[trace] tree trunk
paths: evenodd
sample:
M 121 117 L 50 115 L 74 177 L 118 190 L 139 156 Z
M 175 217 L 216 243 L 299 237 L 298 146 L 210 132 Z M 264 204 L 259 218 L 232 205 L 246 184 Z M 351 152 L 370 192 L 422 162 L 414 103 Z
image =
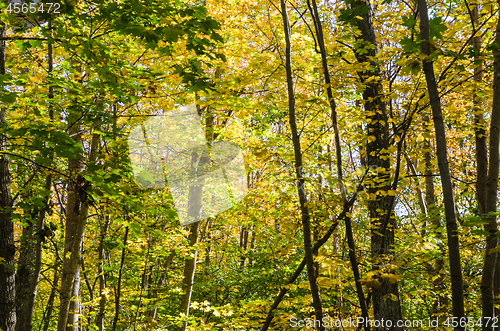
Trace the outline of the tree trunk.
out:
M 27 228 L 23 228 L 23 240 L 21 244 L 20 251 L 21 252 L 18 264 L 18 271 L 16 277 L 16 312 L 17 316 L 16 331 L 30 331 L 32 328 L 33 312 L 41 270 L 42 260 L 42 245 L 44 238 L 39 232 L 36 236 L 33 234 L 44 229 L 45 225 L 45 214 L 49 207 L 50 194 L 43 197 L 43 206 L 35 216 L 36 220 L 36 228 L 31 223 Z M 53 70 L 53 66 L 52 43 L 48 43 L 48 73 L 51 74 Z M 52 174 L 48 174 L 45 180 L 44 188 L 46 192 L 50 192 L 52 185 Z M 49 104 L 48 111 L 50 121 L 54 120 L 53 106 Z M 54 97 L 53 93 L 54 87 L 49 85 L 48 98 L 50 102 Z M 53 153 L 49 157 L 52 161 L 54 156 Z M 51 24 L 49 23 L 47 28 L 51 29 Z
M 493 103 L 492 108 L 490 128 L 489 147 L 490 152 L 488 174 L 486 185 L 486 208 L 485 221 L 489 222 L 484 226 L 485 230 L 490 233 L 487 238 L 486 245 L 485 260 L 483 268 L 483 279 L 486 278 L 484 291 L 487 299 L 492 301 L 483 302 L 483 318 L 496 316 L 494 304 L 494 292 L 499 293 L 500 284 L 494 284 L 494 274 L 497 269 L 500 273 L 500 264 L 496 269 L 495 265 L 498 261 L 496 252 L 490 251 L 497 246 L 498 240 L 496 236 L 498 231 L 496 214 L 497 208 L 497 195 L 500 160 L 500 154 L 499 149 L 500 141 L 500 47 L 498 47 L 500 43 L 500 21 L 498 21 L 496 29 L 495 43 L 497 46 L 493 51 L 494 57 Z M 497 287 L 496 291 L 489 288 L 490 284 Z M 492 330 L 490 329 L 483 326 L 483 330 Z M 483 294 L 483 283 L 481 289 Z M 488 276 L 487 272 L 491 273 Z
M 66 331 L 66 327 L 68 322 L 70 303 L 75 281 L 79 267 L 82 243 L 88 210 L 88 200 L 86 190 L 90 184 L 81 174 L 83 167 L 83 159 L 82 155 L 78 155 L 74 158 L 68 160 L 68 170 L 70 181 L 68 184 L 68 189 L 66 209 L 65 242 L 64 246 L 63 265 L 61 279 L 60 304 L 57 331 Z M 73 121 L 78 121 L 80 113 L 71 113 L 68 118 L 69 133 L 77 143 L 81 143 L 82 139 L 79 133 L 80 127 L 77 123 L 73 123 Z
M 0 329 L 4 331 L 14 331 L 16 323 L 15 300 L 15 269 L 14 265 L 15 261 L 14 228 L 11 217 L 12 199 L 9 186 L 11 182 L 10 181 L 9 160 L 6 155 L 2 153 L 7 147 L 7 138 L 5 134 L 0 134 L 0 227 L 1 231 L 0 240 Z M 0 40 L 0 74 L 5 75 L 6 71 L 5 64 L 6 44 L 5 40 Z M 5 38 L 7 29 L 6 23 L 0 21 L 0 37 Z M 5 108 L 0 108 L 0 125 L 5 125 Z
M 77 267 L 74 283 L 73 284 L 72 295 L 70 303 L 66 331 L 76 331 L 80 330 L 78 323 L 79 319 L 79 315 L 81 312 L 80 296 L 81 264 L 81 260 Z
M 112 330 L 113 331 L 117 330 L 116 329 L 119 318 L 120 310 L 121 288 L 122 281 L 123 267 L 124 265 L 126 248 L 129 229 L 126 225 L 125 232 L 123 242 L 123 246 L 122 250 L 121 255 L 120 267 L 118 276 L 117 287 L 115 294 L 115 314 L 113 319 Z
M 447 229 L 448 245 L 452 294 L 453 316 L 459 319 L 464 317 L 464 301 L 462 275 L 459 246 L 458 230 L 453 190 L 448 163 L 446 139 L 441 103 L 438 91 L 438 87 L 435 79 L 433 63 L 429 58 L 430 54 L 430 27 L 426 0 L 418 0 L 418 5 L 420 16 L 421 52 L 427 56 L 423 61 L 423 68 L 426 80 L 430 103 L 432 109 L 436 138 L 438 164 L 441 177 Z M 455 330 L 463 330 L 465 327 L 458 326 Z
M 186 315 L 184 316 L 189 316 L 189 309 L 191 301 L 192 292 L 194 284 L 194 278 L 196 267 L 197 250 L 195 246 L 198 242 L 198 233 L 200 221 L 190 224 L 190 233 L 188 237 L 190 247 L 194 247 L 194 251 L 192 257 L 186 259 L 184 269 L 184 277 L 182 285 L 182 292 L 184 293 L 181 300 L 180 312 Z M 187 326 L 187 320 L 181 329 L 185 330 Z M 201 209 L 201 198 L 199 204 Z M 197 215 L 189 215 L 195 217 Z
M 106 288 L 106 278 L 104 270 L 105 259 L 104 240 L 106 239 L 109 226 L 109 218 L 106 216 L 104 220 L 104 224 L 101 228 L 101 232 L 98 250 L 99 258 L 99 292 L 100 296 L 99 305 L 99 310 L 98 314 L 96 318 L 96 324 L 99 330 L 99 331 L 103 331 L 104 329 L 105 306 L 107 301 L 107 296 L 105 292 Z
M 340 137 L 337 118 L 336 105 L 333 95 L 327 60 L 327 56 L 324 42 L 323 29 L 315 0 L 311 0 L 313 8 L 309 7 L 313 19 L 322 61 L 322 66 L 330 108 L 335 140 L 336 154 L 337 180 L 338 179 L 340 191 L 344 208 L 348 208 L 347 203 L 348 202 L 344 185 L 342 159 L 342 151 L 340 143 Z M 360 280 L 360 274 L 359 267 L 356 255 L 354 238 L 352 230 L 352 224 L 350 216 L 345 216 L 346 230 L 346 236 L 348 240 L 349 252 L 349 257 L 354 278 L 358 299 L 361 309 L 363 318 L 368 321 L 368 309 L 366 300 Z M 369 325 L 364 325 L 365 330 L 369 330 Z
M 431 221 L 435 229 L 435 237 L 442 240 L 444 235 L 438 230 L 442 227 L 441 220 L 441 216 L 436 207 L 433 171 L 431 147 L 430 141 L 426 140 L 426 150 L 424 154 L 425 170 L 424 172 L 425 176 L 425 199 L 427 211 L 427 215 L 431 218 Z M 437 257 L 435 261 L 434 272 L 438 277 L 433 281 L 434 292 L 444 292 L 446 289 L 446 285 L 444 281 L 445 274 L 444 273 L 445 262 L 443 257 L 445 254 L 445 250 L 444 245 L 439 244 L 439 248 L 442 253 L 441 256 Z M 432 314 L 445 313 L 447 312 L 448 300 L 446 294 L 439 294 L 434 301 L 431 310 Z M 424 116 L 424 122 L 429 122 L 428 116 Z
M 365 86 L 363 93 L 364 105 L 366 116 L 369 121 L 367 128 L 368 139 L 366 152 L 367 158 L 367 165 L 371 170 L 367 182 L 367 192 L 370 196 L 368 203 L 369 214 L 371 226 L 371 241 L 372 269 L 386 273 L 395 271 L 391 270 L 383 270 L 393 256 L 392 248 L 394 241 L 395 218 L 393 216 L 393 198 L 388 195 L 378 195 L 378 192 L 386 192 L 391 189 L 390 172 L 390 158 L 380 151 L 389 147 L 389 135 L 388 118 L 382 87 L 380 69 L 377 63 L 373 60 L 377 53 L 377 43 L 373 23 L 373 15 L 370 1 L 356 1 L 351 4 L 351 10 L 359 10 L 359 15 L 362 19 L 356 20 L 356 25 L 362 34 L 356 40 L 356 58 L 359 63 L 370 63 L 371 69 L 359 73 Z M 379 320 L 391 320 L 393 325 L 397 325 L 397 321 L 402 319 L 402 314 L 397 283 L 377 276 L 380 286 L 372 288 L 372 295 L 374 319 Z M 388 219 L 389 223 L 384 225 L 384 219 Z M 403 330 L 403 328 L 394 327 L 395 330 Z
M 322 323 L 323 319 L 323 312 L 321 298 L 315 275 L 314 260 L 311 238 L 311 227 L 309 210 L 307 204 L 307 198 L 305 190 L 305 183 L 302 172 L 303 168 L 301 146 L 297 128 L 295 110 L 295 98 L 292 72 L 291 49 L 291 30 L 288 17 L 285 0 L 281 0 L 281 10 L 283 21 L 285 35 L 286 47 L 285 63 L 288 89 L 289 113 L 289 120 L 294 150 L 295 160 L 295 166 L 297 181 L 297 186 L 299 198 L 303 229 L 305 258 L 307 268 L 307 272 L 313 301 L 313 307 L 315 311 L 316 320 L 320 321 L 320 325 L 318 329 L 321 331 L 325 329 Z
M 193 255 L 185 259 L 184 276 L 182 286 L 183 295 L 181 299 L 180 309 L 180 313 L 188 317 L 194 283 L 194 278 L 196 269 L 197 251 L 196 245 L 199 239 L 200 213 L 202 206 L 202 193 L 204 184 L 202 178 L 198 177 L 196 185 L 191 186 L 189 190 L 188 203 L 188 218 L 196 221 L 190 225 L 190 233 L 188 237 L 189 247 L 194 248 Z M 198 155 L 199 159 L 196 168 L 196 176 L 200 176 L 200 174 L 207 173 L 210 166 L 210 155 L 206 154 Z M 211 144 L 213 137 L 213 116 L 206 116 L 205 137 L 208 145 Z M 201 107 L 197 104 L 198 115 L 201 117 L 202 113 Z M 180 330 L 185 330 L 188 324 L 186 320 Z M 217 70 L 215 75 L 218 75 Z
M 41 325 L 43 325 L 43 329 L 44 331 L 48 331 L 49 330 L 50 322 L 52 316 L 54 300 L 55 300 L 56 292 L 58 288 L 59 276 L 59 271 L 57 263 L 54 271 L 54 275 L 53 282 L 51 291 L 42 320 Z
M 499 66 L 497 62 L 498 57 L 495 57 L 495 62 L 494 91 L 497 95 L 497 99 L 494 98 L 490 136 L 490 165 L 488 162 L 486 132 L 484 125 L 484 114 L 481 99 L 478 95 L 480 87 L 474 85 L 473 96 L 473 100 L 475 120 L 476 161 L 477 165 L 476 196 L 479 214 L 483 217 L 486 222 L 484 226 L 484 230 L 490 233 L 486 240 L 486 244 L 481 285 L 482 314 L 483 318 L 495 316 L 494 284 L 495 280 L 497 253 L 490 251 L 497 246 L 498 242 L 496 235 L 497 230 L 496 217 L 487 214 L 496 211 L 496 195 L 498 172 L 498 126 L 493 122 L 499 118 L 495 113 L 500 106 L 495 106 L 495 99 L 498 104 L 498 97 L 500 90 L 498 85 L 500 82 L 497 78 Z M 475 4 L 472 9 L 471 13 L 474 26 L 472 42 L 476 54 L 473 60 L 478 61 L 478 65 L 474 69 L 474 83 L 479 84 L 483 79 L 483 64 L 479 55 L 481 51 L 481 32 L 476 30 L 479 24 L 479 5 Z M 482 330 L 493 330 L 492 325 L 484 325 Z M 498 25 L 495 42 L 500 41 Z M 496 148 L 497 152 L 492 151 Z

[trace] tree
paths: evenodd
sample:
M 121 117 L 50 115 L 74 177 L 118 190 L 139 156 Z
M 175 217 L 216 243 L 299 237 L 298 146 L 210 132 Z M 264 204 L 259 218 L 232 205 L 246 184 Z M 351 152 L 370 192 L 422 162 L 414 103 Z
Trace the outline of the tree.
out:
M 295 97 L 292 70 L 291 53 L 291 32 L 285 0 L 281 0 L 281 10 L 285 35 L 286 48 L 285 59 L 285 63 L 288 93 L 288 108 L 290 129 L 292 134 L 293 145 L 295 158 L 295 167 L 298 193 L 300 205 L 302 223 L 303 231 L 305 259 L 309 283 L 313 300 L 313 305 L 315 312 L 316 320 L 323 321 L 323 314 L 321 298 L 318 288 L 314 266 L 313 246 L 311 240 L 311 225 L 308 205 L 308 199 L 305 190 L 305 181 L 303 175 L 303 169 L 302 152 L 300 142 L 300 138 L 297 128 L 295 112 Z M 324 326 L 321 324 L 318 330 L 324 330 Z
M 14 229 L 14 225 L 11 219 L 12 210 L 12 199 L 10 189 L 10 182 L 9 160 L 6 154 L 7 136 L 1 133 L 0 140 L 0 221 L 0 229 L 2 229 L 0 239 L 0 329 L 8 331 L 14 331 L 16 323 L 15 304 L 15 272 L 14 268 L 15 262 Z M 5 40 L 0 40 L 0 73 L 5 81 L 6 75 L 6 44 Z M 3 104 L 0 109 L 0 125 L 4 127 L 6 126 L 5 114 L 7 110 Z M 0 38 L 5 38 L 7 30 L 7 26 L 6 22 L 0 22 Z M 4 91 L 6 86 L 3 86 Z
M 373 261 L 373 269 L 382 271 L 393 253 L 394 235 L 396 224 L 395 218 L 393 214 L 394 200 L 388 192 L 392 189 L 390 181 L 390 159 L 382 152 L 390 147 L 389 119 L 381 83 L 381 77 L 379 65 L 375 61 L 378 46 L 374 29 L 372 8 L 369 1 L 356 1 L 351 4 L 351 10 L 355 13 L 359 13 L 362 19 L 357 19 L 355 25 L 361 33 L 356 39 L 355 54 L 359 63 L 370 63 L 371 69 L 359 72 L 361 83 L 365 86 L 363 94 L 365 112 L 368 120 L 367 131 L 368 142 L 366 146 L 367 165 L 372 172 L 367 183 L 367 192 L 370 197 L 368 201 L 368 206 L 371 223 L 371 253 Z M 376 281 L 380 284 L 372 287 L 372 299 L 375 319 L 391 320 L 394 326 L 402 317 L 397 283 L 379 276 Z M 395 270 L 387 270 L 390 274 Z
M 443 194 L 448 241 L 448 248 L 452 289 L 453 316 L 459 319 L 464 317 L 464 301 L 461 263 L 460 258 L 459 238 L 458 238 L 455 203 L 454 196 L 448 162 L 446 138 L 440 99 L 436 82 L 431 54 L 431 50 L 430 27 L 426 0 L 419 0 L 418 5 L 420 16 L 421 52 L 425 56 L 422 66 L 425 75 L 433 117 L 436 139 L 438 164 L 443 188 Z M 464 326 L 457 326 L 456 330 L 463 330 Z

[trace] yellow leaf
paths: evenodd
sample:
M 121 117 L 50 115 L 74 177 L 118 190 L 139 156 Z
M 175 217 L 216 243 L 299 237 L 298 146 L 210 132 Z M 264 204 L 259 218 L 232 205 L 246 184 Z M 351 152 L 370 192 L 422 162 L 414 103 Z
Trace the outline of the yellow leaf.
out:
M 29 78 L 31 82 L 37 83 L 41 82 L 41 74 L 38 74 L 34 76 L 30 76 Z
M 396 192 L 395 190 L 388 190 L 387 194 L 390 196 L 395 196 Z

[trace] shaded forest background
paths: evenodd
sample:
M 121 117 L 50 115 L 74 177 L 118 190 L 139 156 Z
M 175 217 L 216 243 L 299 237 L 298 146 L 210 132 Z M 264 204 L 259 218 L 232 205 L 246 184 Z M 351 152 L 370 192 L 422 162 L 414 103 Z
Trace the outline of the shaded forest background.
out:
M 28 3 L 16 13 L 9 1 L 0 2 L 0 329 L 5 331 L 56 330 L 292 330 L 291 319 L 341 320 L 362 317 L 374 320 L 424 320 L 440 317 L 440 330 L 493 330 L 499 324 L 500 264 L 497 217 L 500 127 L 500 4 L 493 1 L 357 1 L 170 0 L 62 1 L 59 13 L 49 12 L 46 0 L 30 7 Z M 180 225 L 169 189 L 143 189 L 134 181 L 127 143 L 128 132 L 150 118 L 186 104 L 196 104 L 209 146 L 218 141 L 231 141 L 243 148 L 249 193 L 241 203 L 226 212 L 187 226 Z M 363 330 L 387 330 L 364 325 Z M 414 329 L 393 326 L 390 330 Z

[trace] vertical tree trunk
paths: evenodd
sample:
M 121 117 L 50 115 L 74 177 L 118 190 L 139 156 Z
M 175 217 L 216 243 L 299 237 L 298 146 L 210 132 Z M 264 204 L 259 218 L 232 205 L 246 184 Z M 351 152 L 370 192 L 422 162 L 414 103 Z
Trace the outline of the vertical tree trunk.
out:
M 431 147 L 429 140 L 426 140 L 426 150 L 424 154 L 425 169 L 424 173 L 425 175 L 425 202 L 427 209 L 427 214 L 431 219 L 431 221 L 435 229 L 435 236 L 439 239 L 443 239 L 443 234 L 438 230 L 442 227 L 441 220 L 441 216 L 436 207 L 433 171 Z M 445 262 L 443 257 L 445 253 L 444 245 L 439 244 L 439 248 L 442 253 L 443 254 L 435 259 L 434 273 L 438 276 L 433 282 L 434 292 L 443 292 L 446 288 L 444 281 L 445 274 L 442 271 L 444 270 Z M 443 313 L 447 312 L 448 300 L 446 294 L 440 294 L 436 296 L 431 309 L 432 314 Z M 424 116 L 424 122 L 429 122 L 428 116 Z
M 7 147 L 7 138 L 5 134 L 1 134 L 0 137 L 0 230 L 0 328 L 4 331 L 14 331 L 16 323 L 15 300 L 15 271 L 14 267 L 15 259 L 14 228 L 11 217 L 12 198 L 9 186 L 10 182 L 9 160 L 6 155 L 2 153 Z M 6 44 L 5 40 L 0 40 L 0 74 L 5 75 L 6 71 L 5 64 Z M 5 38 L 7 29 L 6 23 L 0 21 L 0 37 Z M 0 125 L 5 125 L 5 108 L 0 108 Z
M 289 108 L 289 120 L 294 150 L 295 160 L 295 166 L 299 199 L 302 219 L 304 242 L 305 259 L 310 287 L 313 300 L 313 307 L 315 311 L 316 320 L 320 321 L 320 325 L 318 329 L 321 331 L 326 330 L 322 324 L 323 318 L 323 312 L 321 298 L 315 275 L 314 260 L 311 239 L 311 227 L 309 210 L 307 204 L 307 198 L 305 190 L 305 183 L 302 172 L 303 169 L 302 154 L 296 122 L 295 107 L 295 98 L 292 72 L 291 49 L 291 30 L 288 17 L 285 0 L 281 0 L 281 10 L 283 21 L 285 35 L 286 47 L 285 63 L 287 80 Z
M 495 280 L 497 253 L 490 251 L 497 246 L 498 242 L 496 235 L 497 229 L 496 217 L 486 214 L 496 211 L 496 195 L 498 172 L 498 128 L 494 129 L 495 124 L 494 121 L 499 119 L 497 114 L 495 117 L 495 112 L 499 107 L 494 104 L 500 100 L 494 98 L 490 136 L 490 148 L 491 152 L 490 156 L 489 173 L 488 172 L 488 162 L 486 132 L 484 125 L 484 112 L 482 106 L 481 98 L 476 94 L 480 92 L 480 87 L 475 86 L 473 92 L 473 100 L 475 120 L 476 161 L 477 165 L 476 196 L 478 207 L 478 211 L 487 223 L 484 226 L 484 230 L 490 233 L 486 239 L 486 244 L 481 283 L 482 318 L 495 316 L 494 284 Z M 479 54 L 481 51 L 481 32 L 476 30 L 479 24 L 479 4 L 475 4 L 471 11 L 475 35 L 472 39 L 473 46 L 476 53 L 474 60 L 480 62 L 474 69 L 474 83 L 479 84 L 483 78 L 483 64 Z M 497 62 L 498 57 L 495 58 L 494 94 L 500 92 L 498 85 L 500 82 L 497 77 L 499 66 Z M 493 330 L 492 325 L 484 325 L 482 330 Z M 497 33 L 495 42 L 499 42 L 499 30 L 497 25 Z M 496 146 L 497 152 L 495 153 L 491 148 L 495 149 Z
M 340 191 L 344 208 L 348 208 L 348 203 L 344 185 L 342 159 L 342 151 L 340 143 L 340 137 L 337 118 L 336 105 L 333 94 L 327 60 L 327 56 L 324 42 L 323 29 L 319 14 L 315 0 L 311 0 L 312 4 L 312 9 L 308 1 L 309 8 L 313 19 L 322 61 L 322 66 L 330 108 L 335 140 L 336 154 L 337 180 L 338 179 Z M 359 267 L 356 255 L 354 238 L 352 230 L 352 226 L 351 217 L 345 216 L 346 232 L 346 236 L 348 240 L 349 252 L 349 257 L 354 278 L 358 299 L 361 309 L 363 318 L 368 321 L 368 309 L 366 300 L 360 280 L 360 274 Z M 369 330 L 368 325 L 364 325 L 365 330 Z
M 500 161 L 500 154 L 499 150 L 500 140 L 500 46 L 500 21 L 498 21 L 496 29 L 495 44 L 498 46 L 493 50 L 494 58 L 493 102 L 492 108 L 490 128 L 489 147 L 490 152 L 488 174 L 486 185 L 486 210 L 485 221 L 489 221 L 485 226 L 485 230 L 491 234 L 487 237 L 485 257 L 485 266 L 483 266 L 483 278 L 486 277 L 487 284 L 493 283 L 492 285 L 497 286 L 496 290 L 494 289 L 492 293 L 488 287 L 484 289 L 488 298 L 492 296 L 494 300 L 494 292 L 500 293 L 500 283 L 494 284 L 494 278 L 494 274 L 490 275 L 486 275 L 487 270 L 484 270 L 487 266 L 492 269 L 491 273 L 500 272 L 500 258 L 496 252 L 492 254 L 491 250 L 497 246 L 498 240 L 496 236 L 498 231 L 496 214 L 498 197 L 497 195 Z M 483 317 L 494 317 L 496 313 L 494 309 L 494 302 L 489 302 L 485 303 L 483 298 Z M 490 264 L 496 264 L 496 266 L 490 267 Z M 491 281 L 488 277 L 493 277 Z M 491 330 L 485 329 L 483 325 L 483 330 Z
M 371 227 L 371 242 L 372 266 L 373 270 L 381 270 L 387 265 L 393 254 L 392 249 L 394 241 L 395 218 L 393 216 L 393 201 L 390 195 L 378 195 L 378 192 L 386 192 L 391 189 L 390 172 L 390 158 L 380 151 L 389 147 L 389 135 L 388 118 L 382 87 L 380 69 L 374 59 L 377 53 L 377 42 L 373 24 L 373 14 L 369 0 L 364 1 L 356 1 L 351 4 L 351 10 L 359 10 L 359 15 L 362 19 L 356 20 L 356 25 L 362 34 L 356 40 L 356 59 L 361 63 L 370 63 L 371 69 L 359 73 L 366 88 L 363 92 L 364 106 L 368 121 L 367 128 L 368 140 L 366 152 L 367 158 L 367 164 L 372 170 L 367 182 L 367 192 L 372 198 L 368 201 L 368 205 Z M 402 315 L 397 282 L 391 282 L 386 278 L 378 278 L 380 286 L 372 288 L 372 296 L 374 319 L 379 320 L 391 320 L 393 325 L 397 325 L 397 321 L 402 319 Z M 383 222 L 390 214 L 388 225 L 384 226 Z M 403 328 L 394 327 L 395 330 L 403 330 Z M 393 272 L 393 270 L 385 270 L 382 272 Z
M 107 295 L 104 293 L 106 288 L 106 278 L 104 270 L 105 259 L 104 240 L 106 239 L 109 226 L 109 218 L 106 216 L 104 220 L 104 224 L 102 225 L 98 250 L 99 258 L 99 292 L 100 296 L 99 305 L 99 311 L 96 317 L 96 324 L 99 330 L 100 331 L 104 331 L 104 319 L 105 307 L 107 300 Z
M 79 319 L 79 314 L 81 313 L 80 294 L 81 269 L 81 262 L 82 258 L 81 256 L 75 275 L 75 279 L 73 285 L 72 294 L 69 309 L 66 331 L 76 331 L 80 330 L 78 323 Z
M 181 300 L 180 312 L 189 317 L 189 311 L 194 283 L 194 277 L 196 268 L 197 250 L 195 247 L 192 257 L 186 259 L 184 269 L 184 277 L 182 285 L 182 292 L 184 293 Z M 200 222 L 198 221 L 190 225 L 190 233 L 188 237 L 189 243 L 189 247 L 194 247 L 198 242 L 198 234 L 199 226 Z M 187 320 L 181 329 L 181 330 L 185 330 L 187 326 Z M 201 198 L 199 204 L 201 209 Z M 195 217 L 198 215 L 189 215 Z
M 120 310 L 121 289 L 123 269 L 125 259 L 125 255 L 127 243 L 128 234 L 129 230 L 128 225 L 125 229 L 125 232 L 123 242 L 123 246 L 122 250 L 121 255 L 120 267 L 118 276 L 117 287 L 115 295 L 115 314 L 113 320 L 112 327 L 112 331 L 115 331 L 116 329 L 119 318 Z
M 49 207 L 50 193 L 43 197 L 43 206 L 35 216 L 36 220 L 36 226 L 34 229 L 32 224 L 23 229 L 23 239 L 20 249 L 21 253 L 18 263 L 18 271 L 16 277 L 16 312 L 17 316 L 16 331 L 30 331 L 32 328 L 33 312 L 41 270 L 42 260 L 42 250 L 43 236 L 39 234 L 35 236 L 33 234 L 44 229 L 45 223 L 45 214 Z M 53 70 L 53 47 L 51 42 L 48 43 L 48 73 L 51 74 Z M 45 180 L 44 188 L 46 192 L 50 192 L 52 185 L 52 174 L 48 174 Z M 50 103 L 54 96 L 54 86 L 49 86 L 48 97 Z M 49 104 L 48 111 L 50 120 L 54 121 L 53 105 Z M 48 29 L 50 30 L 52 26 L 49 22 Z M 48 157 L 53 160 L 53 153 Z
M 188 199 L 188 218 L 197 220 L 190 225 L 190 233 L 188 237 L 189 247 L 194 247 L 194 251 L 192 257 L 186 258 L 184 269 L 184 276 L 182 286 L 183 295 L 181 299 L 180 309 L 180 313 L 189 316 L 189 311 L 194 283 L 194 279 L 196 267 L 197 254 L 197 250 L 196 246 L 199 238 L 199 229 L 200 223 L 199 216 L 202 206 L 203 181 L 198 181 L 197 185 L 190 187 Z M 199 158 L 198 164 L 196 168 L 197 173 L 206 173 L 210 165 L 210 156 L 202 154 Z M 208 115 L 206 118 L 205 137 L 208 144 L 211 144 L 213 137 L 213 116 Z M 201 107 L 197 104 L 198 115 L 201 117 L 202 113 Z M 182 326 L 181 330 L 185 330 L 187 327 L 187 321 L 185 321 Z M 217 70 L 215 75 L 218 75 Z
M 448 163 L 446 139 L 443 117 L 438 89 L 434 74 L 433 63 L 429 58 L 430 52 L 430 27 L 426 0 L 418 0 L 418 5 L 420 16 L 421 52 L 427 56 L 423 61 L 423 68 L 426 80 L 429 97 L 432 110 L 436 137 L 437 153 L 438 163 L 441 179 L 445 209 L 445 216 L 447 228 L 448 245 L 452 293 L 453 316 L 459 319 L 464 317 L 464 300 L 462 280 L 462 272 L 460 258 L 458 231 L 453 189 Z M 465 327 L 458 326 L 455 330 L 463 330 Z
M 83 167 L 83 159 L 82 155 L 78 155 L 74 158 L 68 160 L 68 171 L 70 180 L 68 184 L 68 189 L 66 209 L 65 240 L 61 281 L 60 304 L 57 331 L 66 331 L 68 321 L 71 298 L 73 293 L 74 285 L 80 262 L 81 249 L 88 210 L 88 202 L 86 190 L 90 184 L 81 174 Z M 74 139 L 76 143 L 81 143 L 82 139 L 79 131 L 81 126 L 77 123 L 80 114 L 73 112 L 68 115 L 69 135 Z
M 484 105 L 477 94 L 481 91 L 481 87 L 479 85 L 483 80 L 483 61 L 479 55 L 481 51 L 482 44 L 481 37 L 481 32 L 477 30 L 479 24 L 479 5 L 475 4 L 471 11 L 474 28 L 473 32 L 475 35 L 472 39 L 473 47 L 476 53 L 474 60 L 479 63 L 474 67 L 474 78 L 473 101 L 475 123 L 476 163 L 477 168 L 476 189 L 476 198 L 478 206 L 478 211 L 481 216 L 486 212 L 486 188 L 488 166 L 487 145 L 487 135 L 484 124 Z
M 44 331 L 48 331 L 49 330 L 50 322 L 52 315 L 54 302 L 56 294 L 56 292 L 58 288 L 59 277 L 59 273 L 58 266 L 56 266 L 54 271 L 54 275 L 52 287 L 43 317 L 41 323 L 42 326 L 43 324 L 43 329 Z

